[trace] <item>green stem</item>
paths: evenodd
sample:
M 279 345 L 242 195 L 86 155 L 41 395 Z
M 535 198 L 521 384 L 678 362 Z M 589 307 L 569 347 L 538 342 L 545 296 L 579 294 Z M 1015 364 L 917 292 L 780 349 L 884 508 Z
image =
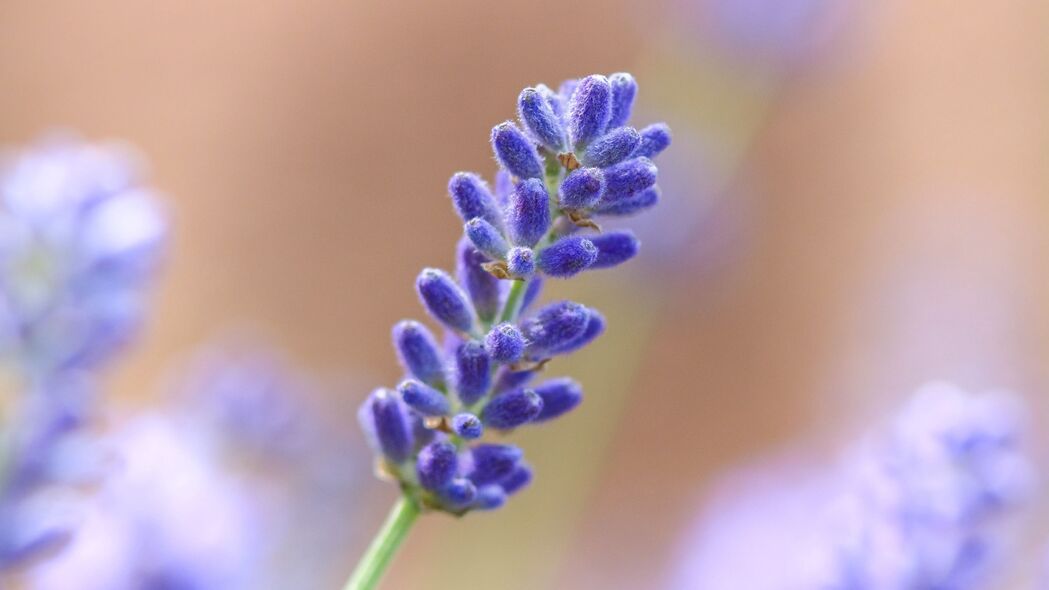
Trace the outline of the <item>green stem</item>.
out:
M 500 323 L 509 322 L 513 322 L 518 314 L 521 302 L 527 287 L 527 281 L 523 280 L 514 280 L 509 292 L 498 321 Z
M 420 512 L 418 504 L 408 496 L 402 495 L 398 502 L 394 505 L 382 527 L 361 559 L 343 590 L 371 590 L 376 587 Z

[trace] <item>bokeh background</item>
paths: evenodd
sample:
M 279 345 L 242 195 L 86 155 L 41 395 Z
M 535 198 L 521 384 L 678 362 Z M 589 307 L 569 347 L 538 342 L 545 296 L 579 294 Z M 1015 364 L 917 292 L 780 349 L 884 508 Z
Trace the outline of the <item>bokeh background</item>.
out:
M 317 375 L 349 438 L 363 449 L 352 411 L 373 386 L 393 384 L 400 375 L 388 341 L 393 321 L 422 315 L 411 284 L 421 266 L 451 266 L 459 225 L 444 191 L 454 170 L 495 171 L 487 139 L 491 126 L 512 116 L 521 87 L 596 72 L 632 71 L 641 85 L 635 120 L 669 122 L 676 142 L 660 163 L 665 200 L 637 229 L 645 245 L 640 259 L 620 272 L 595 273 L 552 290 L 603 310 L 611 328 L 595 346 L 552 369 L 582 380 L 589 396 L 580 412 L 519 437 L 539 475 L 532 488 L 496 514 L 423 518 L 388 576 L 386 588 L 462 588 L 464 578 L 490 588 L 659 588 L 713 487 L 727 472 L 789 451 L 828 465 L 836 452 L 928 379 L 950 379 L 969 389 L 1012 388 L 1030 401 L 1035 448 L 1049 419 L 1049 165 L 1049 4 L 1036 0 L 966 3 L 926 0 L 745 0 L 455 2 L 24 2 L 0 2 L 0 141 L 23 145 L 50 128 L 73 128 L 90 139 L 125 138 L 146 153 L 174 220 L 174 238 L 145 334 L 109 377 L 109 400 L 131 407 L 150 407 L 174 372 L 204 344 L 229 333 L 274 345 L 301 370 Z M 364 459 L 342 465 L 356 482 L 351 499 L 321 496 L 346 553 L 315 566 L 317 588 L 336 587 L 384 516 L 396 490 L 374 479 Z M 1030 547 L 1049 537 L 1049 513 L 1041 505 L 1031 520 Z

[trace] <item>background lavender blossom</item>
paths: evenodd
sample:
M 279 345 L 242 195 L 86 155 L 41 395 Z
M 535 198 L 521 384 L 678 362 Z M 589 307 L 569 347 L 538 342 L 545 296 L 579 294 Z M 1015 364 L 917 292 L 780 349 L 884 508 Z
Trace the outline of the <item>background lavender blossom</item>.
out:
M 935 588 L 967 589 L 992 587 L 1003 579 L 1002 573 L 1022 564 L 1011 537 L 1031 491 L 1032 467 L 1023 448 L 1022 408 L 1015 397 L 997 393 L 971 395 L 948 383 L 933 383 L 922 387 L 884 430 L 850 454 L 836 474 L 814 470 L 811 459 L 792 458 L 756 469 L 725 484 L 725 496 L 712 502 L 694 532 L 681 547 L 672 588 L 707 587 L 770 588 L 867 588 L 890 589 Z M 759 560 L 780 559 L 771 567 L 759 567 Z

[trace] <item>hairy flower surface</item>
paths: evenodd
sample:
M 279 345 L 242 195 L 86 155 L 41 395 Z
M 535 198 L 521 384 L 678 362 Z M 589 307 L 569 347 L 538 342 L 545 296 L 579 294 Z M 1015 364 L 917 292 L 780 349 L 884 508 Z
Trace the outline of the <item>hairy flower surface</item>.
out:
M 629 73 L 569 80 L 556 93 L 544 84 L 521 91 L 517 106 L 519 124 L 508 120 L 492 128 L 491 145 L 501 169 L 492 188 L 476 174 L 464 172 L 453 174 L 448 186 L 450 198 L 464 225 L 464 239 L 459 245 L 456 274 L 433 268 L 423 270 L 415 285 L 425 308 L 446 332 L 444 347 L 421 323 L 406 319 L 395 326 L 393 342 L 406 376 L 396 389 L 382 388 L 372 392 L 357 414 L 370 444 L 378 455 L 380 473 L 397 481 L 406 494 L 426 507 L 456 513 L 497 508 L 532 480 L 532 471 L 516 446 L 486 442 L 486 432 L 509 430 L 559 417 L 582 403 L 582 387 L 570 379 L 555 379 L 531 386 L 532 379 L 552 358 L 582 349 L 605 330 L 604 316 L 580 303 L 558 301 L 531 311 L 544 277 L 567 278 L 592 269 L 613 267 L 636 256 L 640 242 L 628 231 L 600 233 L 599 219 L 606 216 L 624 216 L 645 210 L 658 202 L 657 171 L 652 159 L 671 144 L 668 126 L 659 123 L 639 130 L 628 125 L 638 85 Z

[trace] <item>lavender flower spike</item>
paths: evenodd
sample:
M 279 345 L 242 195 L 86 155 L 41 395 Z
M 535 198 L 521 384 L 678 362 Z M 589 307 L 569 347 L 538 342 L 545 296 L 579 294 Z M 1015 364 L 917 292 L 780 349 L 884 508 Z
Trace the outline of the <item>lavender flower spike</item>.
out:
M 638 85 L 630 74 L 595 75 L 565 81 L 555 93 L 543 83 L 523 90 L 516 99 L 516 113 L 522 127 L 508 120 L 492 128 L 491 145 L 500 168 L 494 179 L 494 194 L 478 175 L 458 172 L 449 183 L 449 194 L 464 224 L 457 252 L 456 280 L 438 269 L 424 269 L 416 284 L 423 306 L 445 329 L 443 348 L 420 324 L 405 321 L 395 331 L 395 346 L 408 374 L 397 391 L 379 390 L 362 407 L 362 423 L 382 460 L 385 473 L 396 480 L 403 494 L 373 547 L 393 547 L 421 510 L 440 510 L 456 515 L 498 508 L 533 479 L 518 447 L 480 442 L 488 430 L 508 431 L 521 426 L 549 422 L 581 404 L 582 388 L 572 380 L 556 379 L 530 389 L 529 382 L 547 365 L 594 342 L 605 331 L 605 317 L 581 304 L 562 300 L 534 309 L 547 277 L 570 278 L 589 268 L 608 268 L 638 257 L 638 242 L 629 231 L 601 232 L 598 217 L 631 215 L 653 207 L 659 199 L 658 170 L 651 159 L 669 144 L 669 132 L 663 124 L 641 128 L 630 121 Z M 372 589 L 388 554 L 367 552 L 348 587 Z M 451 448 L 456 449 L 456 461 L 447 460 Z

